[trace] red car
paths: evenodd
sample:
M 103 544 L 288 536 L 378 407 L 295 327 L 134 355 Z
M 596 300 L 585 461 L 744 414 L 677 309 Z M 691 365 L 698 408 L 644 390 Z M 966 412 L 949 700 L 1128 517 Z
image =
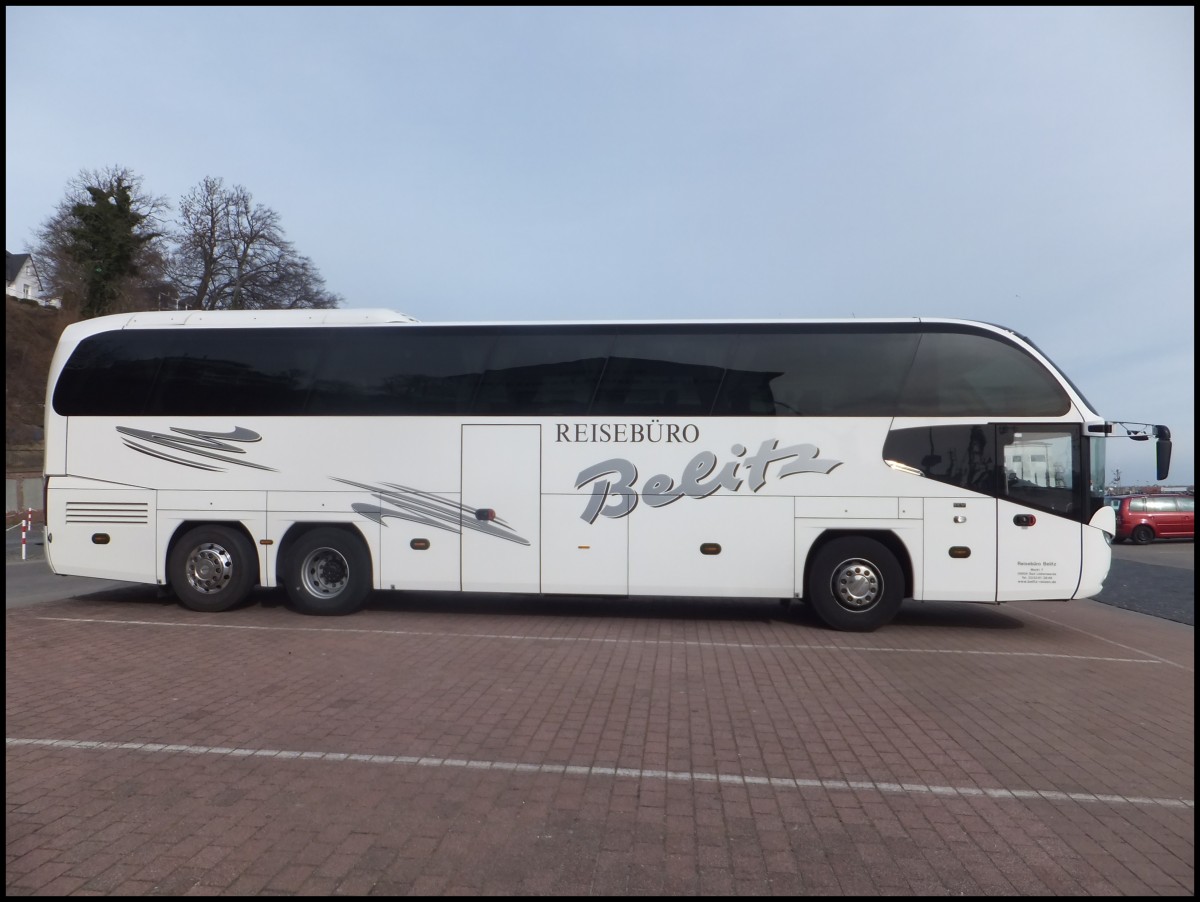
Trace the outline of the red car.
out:
M 1194 538 L 1194 496 L 1183 494 L 1140 494 L 1125 496 L 1110 496 L 1106 501 L 1114 508 L 1116 515 L 1116 528 L 1115 541 L 1122 542 L 1128 539 L 1137 544 L 1146 544 L 1158 538 Z

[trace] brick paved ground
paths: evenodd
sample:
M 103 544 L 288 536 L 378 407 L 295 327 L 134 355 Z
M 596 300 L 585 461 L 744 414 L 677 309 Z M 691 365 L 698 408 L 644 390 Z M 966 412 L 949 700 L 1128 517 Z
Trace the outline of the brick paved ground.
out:
M 1111 894 L 1191 895 L 1194 891 L 1194 633 L 1191 627 L 1092 602 L 995 608 L 909 603 L 893 626 L 870 635 L 838 634 L 769 603 L 555 600 L 384 595 L 358 616 L 334 619 L 301 618 L 268 592 L 253 605 L 224 615 L 192 614 L 140 587 L 8 611 L 6 638 L 6 887 L 8 894 Z

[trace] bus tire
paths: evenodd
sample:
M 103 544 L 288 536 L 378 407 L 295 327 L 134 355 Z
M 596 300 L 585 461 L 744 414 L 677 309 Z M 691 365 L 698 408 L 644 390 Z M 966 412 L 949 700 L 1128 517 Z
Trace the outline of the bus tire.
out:
M 1134 544 L 1141 545 L 1149 544 L 1154 540 L 1155 536 L 1153 529 L 1146 525 L 1142 524 L 1134 528 L 1131 534 L 1131 538 Z
M 882 543 L 866 537 L 846 537 L 833 540 L 818 551 L 809 573 L 808 588 L 809 602 L 820 619 L 828 626 L 838 630 L 864 632 L 873 631 L 891 621 L 899 609 L 903 599 L 904 580 L 902 569 L 895 557 Z
M 214 613 L 229 610 L 245 600 L 256 583 L 258 562 L 254 547 L 248 538 L 239 530 L 228 526 L 210 525 L 193 528 L 183 535 L 173 546 L 167 562 L 168 581 L 183 606 L 197 612 Z
M 361 608 L 372 586 L 370 555 L 362 540 L 348 530 L 320 526 L 300 536 L 289 549 L 284 570 L 286 590 L 294 606 L 303 613 L 313 615 L 343 615 L 353 613 Z

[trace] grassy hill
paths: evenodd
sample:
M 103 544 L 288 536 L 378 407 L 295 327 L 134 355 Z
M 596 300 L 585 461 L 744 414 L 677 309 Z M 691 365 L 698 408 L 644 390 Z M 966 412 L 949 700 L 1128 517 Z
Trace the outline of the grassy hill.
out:
M 5 445 L 6 473 L 40 471 L 42 467 L 44 408 L 47 376 L 54 349 L 63 330 L 73 319 L 68 313 L 9 296 L 5 300 L 5 344 L 6 388 Z

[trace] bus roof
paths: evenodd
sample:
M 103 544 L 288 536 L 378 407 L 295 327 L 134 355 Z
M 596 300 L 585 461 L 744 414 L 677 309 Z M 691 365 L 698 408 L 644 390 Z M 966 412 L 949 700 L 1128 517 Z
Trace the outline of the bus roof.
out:
M 405 313 L 379 308 L 362 309 L 330 309 L 222 311 L 156 311 L 115 314 L 85 321 L 89 333 L 131 328 L 160 328 L 176 326 L 219 328 L 226 327 L 268 326 L 283 327 L 386 325 L 458 326 L 594 326 L 617 325 L 699 325 L 828 324 L 895 324 L 936 323 L 978 327 L 1016 335 L 1020 334 L 1006 327 L 974 320 L 919 316 L 860 318 L 846 317 L 808 318 L 672 319 L 658 319 L 474 321 L 421 321 Z

